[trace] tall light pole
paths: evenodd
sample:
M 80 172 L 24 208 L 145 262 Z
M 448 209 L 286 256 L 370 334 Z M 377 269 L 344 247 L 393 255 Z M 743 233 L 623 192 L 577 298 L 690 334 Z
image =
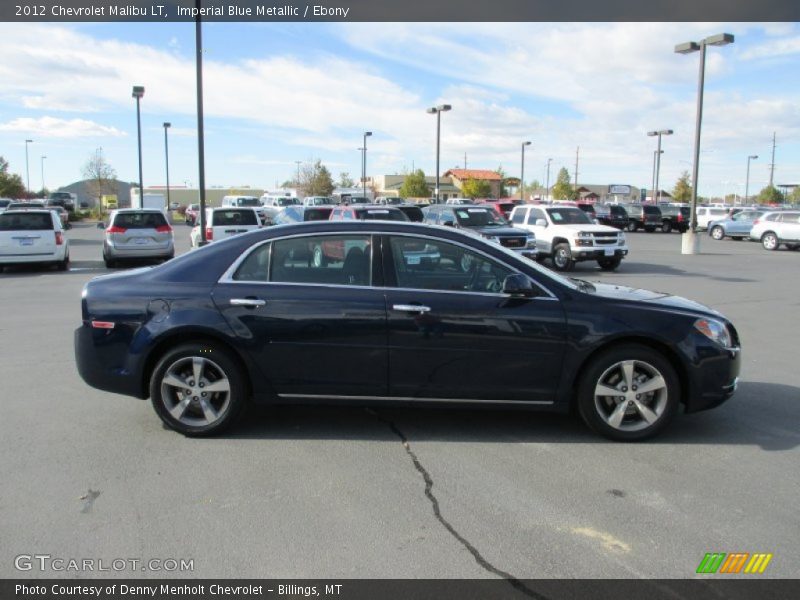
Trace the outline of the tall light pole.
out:
M 363 133 L 363 143 L 362 166 L 362 193 L 366 198 L 366 175 L 367 153 L 367 144 L 366 137 L 372 136 L 372 132 L 368 131 Z
M 44 166 L 44 161 L 47 157 L 46 155 L 42 155 L 41 158 L 41 172 L 42 190 L 44 191 L 45 187 Z
M 300 166 L 303 162 L 298 160 L 299 161 L 294 161 L 296 164 L 296 186 L 299 192 L 300 178 Z
M 690 228 L 684 235 L 682 246 L 682 254 L 697 254 L 699 250 L 699 239 L 696 235 L 697 223 L 697 198 L 700 144 L 703 102 L 705 61 L 707 45 L 719 46 L 726 45 L 734 42 L 734 35 L 726 33 L 709 36 L 699 42 L 691 41 L 676 45 L 674 51 L 680 54 L 689 54 L 700 50 L 696 120 L 694 146 L 694 157 L 692 181 L 691 215 Z
M 524 203 L 524 176 L 525 154 L 525 147 L 531 145 L 531 141 L 526 141 L 521 144 L 521 166 L 520 189 L 520 201 Z
M 199 221 L 201 241 L 201 245 L 207 245 L 206 226 L 206 217 L 205 213 L 206 203 L 205 176 L 204 147 L 204 114 L 203 103 L 202 34 L 202 25 L 201 16 L 202 0 L 196 0 L 195 6 L 198 10 L 195 21 L 196 83 L 196 96 L 198 143 L 198 175 L 199 197 Z
M 758 155 L 749 155 L 747 161 L 746 181 L 745 192 L 745 203 L 749 202 L 748 201 L 749 187 L 750 162 L 752 160 L 758 159 Z
M 34 141 L 30 139 L 26 139 L 25 142 L 26 166 L 26 193 L 30 193 L 29 169 L 29 161 L 28 144 Z
M 655 200 L 656 178 L 656 166 L 657 156 L 664 152 L 660 150 L 653 150 L 653 157 L 652 180 L 652 184 L 651 191 L 652 189 L 651 201 Z
M 662 153 L 661 146 L 661 141 L 662 135 L 672 135 L 674 130 L 668 129 L 664 129 L 662 130 L 650 131 L 646 134 L 651 137 L 657 136 L 658 140 L 656 155 L 656 159 L 654 175 L 654 189 L 653 199 L 657 204 L 660 199 L 659 179 L 660 171 L 660 157 Z
M 145 89 L 143 86 L 133 86 L 132 95 L 136 100 L 137 128 L 138 152 L 138 164 L 139 186 L 139 196 L 140 206 L 143 206 L 143 198 L 144 192 L 142 170 L 142 156 L 141 133 L 140 106 L 140 99 L 143 97 Z
M 165 151 L 166 181 L 167 203 L 168 208 L 171 206 L 170 197 L 169 170 L 169 163 L 168 140 L 168 130 L 171 126 L 171 122 L 163 122 L 164 131 Z
M 441 113 L 452 110 L 452 106 L 448 104 L 443 104 L 426 109 L 426 112 L 430 114 L 435 114 L 437 118 L 436 141 L 436 174 L 435 199 L 436 203 L 438 203 L 440 199 L 440 137 L 441 117 Z
M 550 173 L 550 166 L 553 160 L 552 158 L 548 158 L 547 163 L 546 186 L 546 196 L 545 200 L 549 201 L 550 191 L 549 181 Z

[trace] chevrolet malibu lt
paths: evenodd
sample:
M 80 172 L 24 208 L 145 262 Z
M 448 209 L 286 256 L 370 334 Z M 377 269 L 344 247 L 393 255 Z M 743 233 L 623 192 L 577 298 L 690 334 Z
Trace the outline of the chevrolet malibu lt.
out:
M 214 434 L 233 424 L 249 403 L 317 403 L 474 405 L 567 412 L 574 408 L 593 430 L 614 440 L 635 441 L 659 433 L 679 410 L 694 412 L 718 406 L 734 393 L 740 366 L 740 344 L 735 327 L 718 312 L 692 301 L 667 294 L 565 278 L 497 244 L 452 228 L 401 222 L 320 221 L 272 227 L 237 236 L 206 246 L 157 267 L 94 278 L 82 292 L 82 324 L 75 332 L 76 361 L 81 378 L 98 389 L 151 400 L 157 414 L 169 428 L 193 436 Z M 320 261 L 311 260 L 314 248 L 340 249 Z

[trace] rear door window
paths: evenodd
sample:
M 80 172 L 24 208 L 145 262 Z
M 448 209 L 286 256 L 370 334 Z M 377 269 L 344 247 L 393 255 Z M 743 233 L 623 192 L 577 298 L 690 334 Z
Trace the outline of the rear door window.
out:
M 163 214 L 159 212 L 138 212 L 136 213 L 117 213 L 114 223 L 114 226 L 126 229 L 154 229 L 158 227 L 168 225 L 168 224 Z
M 213 213 L 213 226 L 244 225 L 259 225 L 258 219 L 255 211 L 251 210 L 243 210 L 232 209 L 228 210 L 218 210 Z
M 50 213 L 2 213 L 0 216 L 0 231 L 23 231 L 54 230 L 53 221 Z

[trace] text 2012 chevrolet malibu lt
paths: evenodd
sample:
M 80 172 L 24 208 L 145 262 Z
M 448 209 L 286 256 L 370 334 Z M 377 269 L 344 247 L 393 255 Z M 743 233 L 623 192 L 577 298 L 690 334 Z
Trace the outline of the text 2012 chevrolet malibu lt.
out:
M 76 361 L 84 381 L 99 389 L 151 400 L 156 412 L 170 428 L 189 435 L 214 434 L 233 424 L 249 401 L 269 403 L 405 403 L 495 406 L 567 412 L 573 406 L 592 429 L 615 440 L 639 440 L 660 432 L 680 408 L 693 412 L 715 407 L 733 395 L 740 367 L 740 345 L 734 325 L 716 311 L 691 301 L 666 294 L 564 278 L 500 246 L 450 228 L 398 222 L 325 222 L 276 226 L 237 236 L 193 251 L 158 267 L 94 278 L 83 288 L 82 325 L 75 333 Z

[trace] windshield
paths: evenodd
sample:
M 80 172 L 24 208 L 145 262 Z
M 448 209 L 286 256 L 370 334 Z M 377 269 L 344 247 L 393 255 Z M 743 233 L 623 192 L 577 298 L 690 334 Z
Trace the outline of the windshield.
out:
M 288 206 L 296 204 L 300 204 L 299 203 L 295 198 L 286 197 L 284 198 L 278 198 L 277 201 L 277 205 L 280 206 Z
M 67 200 L 71 200 L 71 196 L 70 193 L 62 192 L 54 192 L 50 194 L 49 198 L 52 199 Z
M 364 220 L 382 220 L 405 221 L 409 220 L 404 213 L 398 210 L 380 209 L 369 209 L 367 210 L 361 210 L 357 212 L 357 218 Z
M 245 207 L 258 207 L 260 204 L 259 199 L 254 197 L 241 197 L 237 199 L 237 205 Z
M 127 212 L 117 214 L 114 221 L 114 226 L 126 229 L 153 229 L 164 226 L 168 224 L 163 214 L 159 212 Z
M 467 207 L 453 210 L 460 225 L 467 227 L 502 227 L 507 226 L 507 222 L 494 211 L 484 208 L 465 208 Z
M 0 231 L 42 230 L 53 230 L 53 223 L 50 213 L 11 213 L 5 212 L 0 215 Z
M 589 216 L 579 208 L 551 208 L 547 210 L 551 220 L 555 224 L 593 224 L 593 223 Z

